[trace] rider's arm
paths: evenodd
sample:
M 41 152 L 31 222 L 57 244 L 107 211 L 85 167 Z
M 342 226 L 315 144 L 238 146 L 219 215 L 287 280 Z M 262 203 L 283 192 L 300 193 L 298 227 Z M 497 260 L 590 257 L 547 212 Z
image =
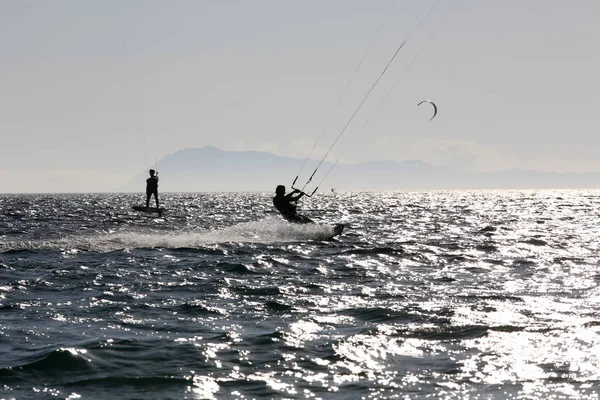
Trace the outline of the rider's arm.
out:
M 296 201 L 303 197 L 305 194 L 304 192 L 300 192 L 296 197 L 292 197 L 292 201 Z

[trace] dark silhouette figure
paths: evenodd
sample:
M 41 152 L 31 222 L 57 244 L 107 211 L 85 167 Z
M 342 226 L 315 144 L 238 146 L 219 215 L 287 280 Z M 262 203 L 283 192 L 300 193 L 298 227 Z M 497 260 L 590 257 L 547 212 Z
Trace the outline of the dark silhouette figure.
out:
M 276 208 L 286 220 L 290 222 L 303 224 L 308 223 L 315 223 L 310 218 L 297 214 L 297 206 L 296 202 L 306 194 L 298 189 L 295 189 L 288 194 L 285 193 L 286 189 L 284 185 L 278 185 L 275 192 L 276 196 L 273 197 L 273 203 Z
M 146 207 L 148 209 L 150 200 L 152 195 L 154 195 L 156 203 L 156 208 L 159 209 L 158 188 L 158 180 L 159 182 L 158 173 L 153 169 L 149 170 L 150 177 L 146 181 L 147 185 L 146 186 L 146 193 L 147 197 L 146 202 Z

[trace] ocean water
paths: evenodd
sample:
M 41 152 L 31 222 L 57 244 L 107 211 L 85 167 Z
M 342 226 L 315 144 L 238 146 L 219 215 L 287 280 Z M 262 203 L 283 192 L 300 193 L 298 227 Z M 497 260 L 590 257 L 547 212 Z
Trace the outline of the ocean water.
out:
M 202 193 L 161 195 L 168 212 L 161 218 L 131 210 L 141 199 L 141 194 L 0 195 L 0 399 L 454 399 L 597 399 L 600 387 L 600 191 L 480 191 L 350 193 L 320 194 L 302 203 L 303 213 L 322 223 L 316 226 L 289 225 L 274 214 L 269 193 Z M 349 224 L 343 235 L 332 240 L 323 240 L 338 221 Z

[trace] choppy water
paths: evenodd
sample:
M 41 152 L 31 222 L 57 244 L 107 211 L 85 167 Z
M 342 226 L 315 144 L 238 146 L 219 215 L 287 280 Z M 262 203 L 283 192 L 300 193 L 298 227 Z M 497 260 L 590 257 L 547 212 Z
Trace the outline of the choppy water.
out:
M 600 191 L 489 191 L 481 192 L 348 193 L 316 196 L 304 204 L 306 214 L 326 223 L 347 222 L 349 229 L 333 242 L 321 240 L 330 227 L 289 226 L 272 213 L 270 194 L 163 194 L 168 213 L 161 219 L 129 210 L 140 195 L 0 195 L 0 398 L 273 399 L 495 398 L 500 399 L 598 398 L 600 387 L 600 294 L 599 287 Z

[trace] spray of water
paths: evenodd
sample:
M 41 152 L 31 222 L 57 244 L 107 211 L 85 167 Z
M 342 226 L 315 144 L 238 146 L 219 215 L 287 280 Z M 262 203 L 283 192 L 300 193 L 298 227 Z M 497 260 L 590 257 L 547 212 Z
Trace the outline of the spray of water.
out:
M 213 230 L 200 230 L 180 231 L 169 233 L 131 230 L 54 239 L 50 238 L 39 240 L 23 242 L 0 242 L 0 251 L 47 250 L 82 251 L 91 251 L 102 252 L 146 248 L 200 248 L 206 245 L 224 243 L 266 243 L 316 241 L 331 239 L 334 231 L 332 226 L 317 224 L 291 224 L 274 217 L 270 217 L 257 221 L 240 223 L 223 229 Z

